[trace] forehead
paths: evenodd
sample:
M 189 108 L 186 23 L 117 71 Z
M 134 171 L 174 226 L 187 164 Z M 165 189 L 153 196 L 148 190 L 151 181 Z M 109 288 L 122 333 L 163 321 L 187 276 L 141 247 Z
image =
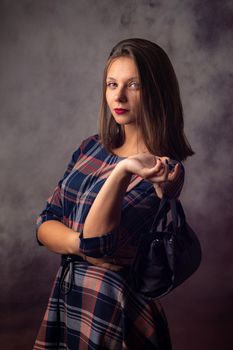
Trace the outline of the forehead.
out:
M 108 68 L 107 73 L 107 78 L 111 77 L 115 79 L 125 77 L 127 80 L 131 77 L 139 77 L 138 70 L 136 65 L 133 59 L 129 57 L 119 57 L 114 59 L 113 59 Z

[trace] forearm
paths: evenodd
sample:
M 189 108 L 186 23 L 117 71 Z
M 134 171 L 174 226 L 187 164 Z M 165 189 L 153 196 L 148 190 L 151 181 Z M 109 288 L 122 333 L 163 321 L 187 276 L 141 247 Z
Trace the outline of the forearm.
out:
M 121 211 L 123 199 L 127 188 L 130 182 L 131 174 L 126 171 L 122 161 L 118 164 L 105 182 L 94 201 L 88 214 L 86 218 L 83 230 L 83 237 L 85 238 L 98 237 L 102 236 L 113 229 L 120 223 L 121 215 Z
M 81 255 L 79 251 L 80 240 L 79 237 L 79 233 L 74 231 L 66 226 L 60 222 L 55 220 L 50 220 L 41 224 L 38 230 L 37 236 L 39 241 L 51 251 L 60 254 L 76 254 Z

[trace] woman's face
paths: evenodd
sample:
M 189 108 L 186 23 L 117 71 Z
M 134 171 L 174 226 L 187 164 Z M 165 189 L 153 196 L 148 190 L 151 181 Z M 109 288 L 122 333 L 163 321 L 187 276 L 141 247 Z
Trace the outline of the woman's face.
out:
M 137 68 L 133 60 L 129 57 L 120 57 L 115 59 L 111 62 L 107 72 L 106 83 L 106 100 L 109 108 L 116 122 L 121 125 L 136 123 L 137 116 L 139 111 L 140 95 L 139 76 Z

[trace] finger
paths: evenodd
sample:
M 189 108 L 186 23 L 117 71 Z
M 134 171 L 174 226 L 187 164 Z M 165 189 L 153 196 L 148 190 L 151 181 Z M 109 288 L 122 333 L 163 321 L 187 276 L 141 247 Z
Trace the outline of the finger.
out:
M 96 266 L 100 266 L 104 264 L 105 262 L 106 264 L 106 259 L 99 258 L 95 258 L 88 256 L 86 256 L 86 261 Z
M 151 181 L 155 180 L 155 181 L 159 179 L 162 179 L 166 177 L 165 173 L 165 169 L 163 168 L 161 168 L 160 171 L 156 172 L 152 172 L 149 174 L 147 174 L 146 179 Z
M 161 161 L 166 165 L 168 165 L 171 160 L 169 157 L 161 157 Z
M 159 171 L 155 172 L 153 172 L 146 177 L 146 179 L 154 183 L 161 183 L 167 181 L 168 176 L 169 172 L 169 170 L 168 166 L 163 165 Z
M 160 176 L 163 172 L 164 165 L 160 159 L 158 159 L 157 158 L 156 163 L 152 168 L 148 168 L 146 167 L 142 169 L 142 177 L 147 178 L 153 176 L 158 175 Z
M 179 176 L 181 171 L 181 167 L 179 163 L 177 164 L 176 164 L 173 172 L 169 172 L 168 176 L 167 181 L 172 181 L 176 180 Z
M 86 260 L 93 265 L 100 267 L 101 267 L 114 271 L 118 271 L 123 268 L 123 266 L 110 263 L 111 262 L 106 262 L 106 260 L 104 259 L 99 259 L 98 257 L 98 259 L 90 257 L 86 257 L 88 258 Z
M 152 175 L 156 175 L 149 178 L 147 179 L 150 180 L 152 182 L 159 184 L 160 183 L 166 182 L 168 178 L 169 174 L 169 170 L 168 166 L 164 166 L 164 167 L 159 173 L 155 174 Z
M 124 267 L 120 265 L 110 264 L 112 263 L 105 263 L 107 262 L 104 263 L 100 266 L 113 271 L 118 271 Z
M 165 157 L 164 156 L 162 160 L 161 158 L 161 167 L 157 174 L 156 173 L 156 177 L 157 181 L 162 181 L 160 182 L 166 181 L 169 173 L 168 159 L 170 158 Z

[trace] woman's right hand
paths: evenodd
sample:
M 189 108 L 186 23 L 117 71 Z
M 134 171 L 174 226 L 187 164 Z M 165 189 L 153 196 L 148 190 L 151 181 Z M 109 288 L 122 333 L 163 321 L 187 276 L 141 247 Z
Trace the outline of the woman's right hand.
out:
M 100 267 L 113 271 L 117 271 L 121 270 L 124 266 L 117 263 L 116 259 L 112 257 L 106 258 L 94 258 L 83 254 L 79 254 L 83 259 L 84 260 L 95 266 Z

